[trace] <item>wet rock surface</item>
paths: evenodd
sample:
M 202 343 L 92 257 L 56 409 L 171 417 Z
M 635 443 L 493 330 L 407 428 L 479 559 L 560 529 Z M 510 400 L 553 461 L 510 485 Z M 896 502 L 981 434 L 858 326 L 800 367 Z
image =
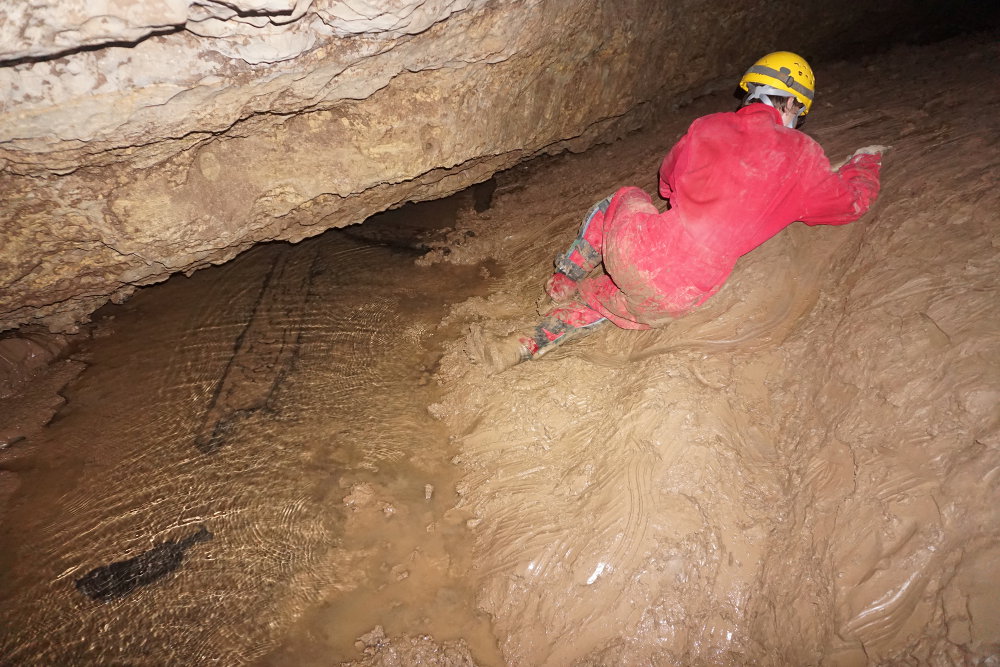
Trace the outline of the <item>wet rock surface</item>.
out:
M 64 387 L 84 369 L 85 364 L 66 357 L 74 343 L 70 337 L 39 331 L 22 331 L 0 337 L 0 465 L 4 458 L 3 451 L 37 434 L 53 417 L 65 401 L 61 393 Z M 4 504 L 2 500 L 4 494 L 0 490 L 0 507 Z
M 19 334 L 0 337 L 0 400 L 16 393 L 37 374 L 45 369 L 69 348 L 69 341 L 66 336 L 48 334 L 44 332 L 25 332 Z

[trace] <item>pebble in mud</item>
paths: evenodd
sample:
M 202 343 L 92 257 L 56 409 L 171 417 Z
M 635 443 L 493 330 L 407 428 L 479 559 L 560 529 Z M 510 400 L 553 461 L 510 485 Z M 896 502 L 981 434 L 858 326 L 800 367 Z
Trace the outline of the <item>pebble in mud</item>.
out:
M 364 657 L 356 662 L 343 663 L 345 667 L 407 667 L 411 665 L 436 665 L 442 667 L 476 667 L 478 663 L 474 659 L 465 640 L 450 640 L 439 643 L 430 635 L 396 637 L 388 638 L 382 626 L 376 626 L 373 630 L 359 637 L 354 646 L 364 653 Z
M 375 494 L 374 490 L 371 484 L 363 482 L 351 486 L 351 493 L 343 499 L 344 504 L 353 510 L 357 510 L 369 505 L 373 501 Z

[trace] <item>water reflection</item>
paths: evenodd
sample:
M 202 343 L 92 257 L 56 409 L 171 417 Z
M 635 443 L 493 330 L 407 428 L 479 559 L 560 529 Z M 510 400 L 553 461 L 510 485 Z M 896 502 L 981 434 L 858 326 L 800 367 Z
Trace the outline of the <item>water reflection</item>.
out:
M 172 279 L 96 316 L 103 335 L 88 341 L 79 355 L 91 365 L 67 392 L 68 404 L 40 438 L 25 444 L 19 462 L 23 482 L 2 528 L 0 656 L 15 664 L 125 663 L 130 664 L 326 664 L 358 655 L 353 640 L 379 622 L 390 634 L 429 632 L 441 640 L 464 636 L 482 663 L 497 662 L 487 621 L 474 613 L 470 585 L 461 578 L 468 559 L 463 518 L 448 513 L 454 502 L 447 437 L 425 411 L 437 391 L 426 378 L 445 304 L 482 287 L 477 267 L 415 267 L 411 253 L 337 232 L 296 245 L 274 244 L 258 247 L 230 264 Z M 80 593 L 73 583 L 95 568 L 134 558 L 172 540 L 181 540 L 204 525 L 215 537 L 192 548 L 180 567 L 118 598 L 99 603 Z

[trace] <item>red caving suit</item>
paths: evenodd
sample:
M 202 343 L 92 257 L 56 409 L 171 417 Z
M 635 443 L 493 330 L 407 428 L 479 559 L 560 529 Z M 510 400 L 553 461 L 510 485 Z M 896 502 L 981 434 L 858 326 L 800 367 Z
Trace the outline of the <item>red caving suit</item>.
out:
M 796 220 L 811 224 L 845 224 L 862 217 L 879 192 L 879 157 L 859 154 L 834 173 L 821 146 L 803 132 L 785 127 L 778 112 L 765 104 L 755 103 L 734 112 L 717 113 L 698 118 L 665 158 L 659 172 L 660 194 L 670 201 L 670 209 L 659 214 L 647 193 L 633 186 L 616 191 L 605 214 L 597 214 L 583 235 L 603 257 L 604 272 L 584 278 L 578 285 L 584 303 L 560 309 L 560 318 L 576 326 L 587 324 L 603 316 L 625 329 L 648 329 L 695 308 L 719 290 L 733 270 L 736 260 Z

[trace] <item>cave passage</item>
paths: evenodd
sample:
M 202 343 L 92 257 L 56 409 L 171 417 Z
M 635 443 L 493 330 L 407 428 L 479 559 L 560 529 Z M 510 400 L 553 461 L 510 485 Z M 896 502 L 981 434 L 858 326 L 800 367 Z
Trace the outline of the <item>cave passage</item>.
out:
M 658 163 L 694 117 L 735 107 L 730 90 L 707 91 L 618 141 L 525 164 L 451 203 L 431 204 L 433 234 L 406 209 L 296 245 L 263 244 L 230 263 L 144 290 L 123 305 L 102 309 L 71 360 L 88 366 L 63 392 L 65 403 L 45 429 L 0 450 L 0 482 L 17 478 L 0 532 L 1 655 L 15 663 L 100 663 L 317 665 L 360 658 L 371 664 L 422 664 L 434 656 L 486 665 L 990 664 L 1000 652 L 1000 310 L 1000 193 L 1000 74 L 997 36 L 981 33 L 938 43 L 901 46 L 819 66 L 823 89 L 805 128 L 836 162 L 865 144 L 887 144 L 878 203 L 859 221 L 841 227 L 792 225 L 741 259 L 727 284 L 700 309 L 664 328 L 638 332 L 607 328 L 539 359 L 491 376 L 465 352 L 472 329 L 502 337 L 536 322 L 553 257 L 572 241 L 589 206 L 627 183 L 655 192 Z M 120 599 L 96 602 L 76 587 L 89 573 L 166 551 L 172 540 L 187 540 L 183 562 L 146 575 Z M 189 542 L 204 525 L 213 539 Z
M 488 621 L 474 609 L 473 592 L 462 574 L 471 554 L 464 515 L 455 511 L 453 444 L 425 409 L 440 391 L 431 379 L 447 327 L 438 327 L 448 304 L 485 290 L 489 278 L 483 265 L 416 267 L 423 236 L 453 220 L 458 206 L 476 204 L 472 191 L 442 201 L 396 210 L 355 229 L 333 231 L 297 245 L 278 243 L 260 246 L 231 263 L 147 289 L 123 306 L 108 306 L 96 314 L 91 337 L 71 354 L 88 367 L 65 391 L 66 403 L 39 438 L 17 443 L 3 453 L 6 469 L 17 469 L 21 482 L 4 520 L 0 606 L 16 612 L 17 635 L 4 632 L 0 655 L 22 664 L 126 663 L 193 664 L 209 659 L 224 663 L 323 664 L 359 656 L 354 640 L 378 625 L 395 634 L 431 634 L 443 640 L 465 638 L 484 665 L 498 661 Z M 195 526 L 206 526 L 214 538 L 187 550 L 180 567 L 141 587 L 117 582 L 128 594 L 101 604 L 83 595 L 73 583 L 100 565 L 127 571 L 158 545 L 192 534 Z

